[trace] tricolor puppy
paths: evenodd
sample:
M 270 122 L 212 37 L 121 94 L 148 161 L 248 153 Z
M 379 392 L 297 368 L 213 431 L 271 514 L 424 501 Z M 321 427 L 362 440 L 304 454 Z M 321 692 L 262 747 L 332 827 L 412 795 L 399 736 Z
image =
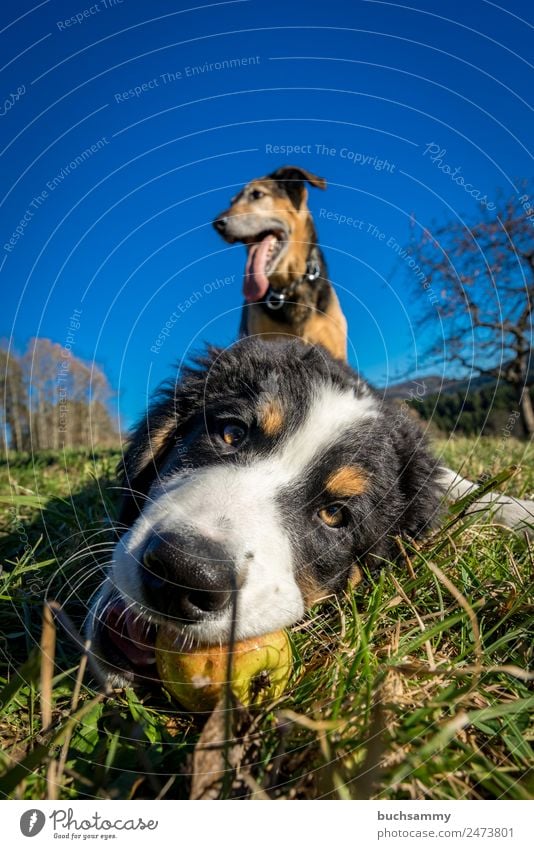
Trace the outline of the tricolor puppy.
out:
M 351 368 L 331 358 L 325 350 L 293 340 L 277 343 L 244 338 L 226 351 L 213 350 L 197 369 L 185 370 L 178 383 L 165 387 L 135 432 L 124 458 L 122 482 L 126 489 L 120 520 L 128 529 L 115 547 L 111 569 L 91 613 L 93 652 L 115 686 L 154 669 L 153 636 L 156 623 L 174 623 L 178 646 L 228 642 L 234 606 L 237 599 L 236 636 L 238 640 L 271 632 L 299 621 L 313 602 L 358 582 L 361 566 L 375 569 L 396 556 L 395 534 L 422 535 L 434 521 L 440 498 L 438 470 L 415 423 L 381 401 Z
M 228 243 L 242 242 L 247 248 L 243 293 L 245 298 L 240 329 L 240 336 L 265 335 L 271 338 L 283 335 L 295 335 L 310 343 L 323 345 L 336 358 L 347 359 L 347 325 L 336 294 L 328 278 L 325 259 L 317 241 L 315 226 L 307 204 L 307 184 L 320 189 L 326 189 L 326 180 L 300 167 L 284 166 L 264 177 L 252 180 L 232 199 L 231 206 L 216 218 L 213 226 Z
M 244 338 L 226 351 L 212 350 L 196 369 L 185 370 L 177 383 L 164 388 L 133 435 L 123 463 L 122 480 L 125 491 L 120 519 L 125 532 L 115 547 L 110 572 L 93 607 L 90 622 L 94 656 L 111 684 L 117 687 L 137 677 L 155 675 L 153 643 L 156 625 L 173 623 L 179 648 L 228 642 L 235 610 L 237 640 L 274 631 L 299 621 L 313 602 L 358 583 L 362 567 L 375 571 L 398 555 L 394 537 L 402 533 L 417 538 L 426 533 L 436 520 L 447 477 L 429 451 L 421 431 L 411 417 L 378 397 L 348 365 L 335 360 L 324 350 L 295 340 L 276 343 Z

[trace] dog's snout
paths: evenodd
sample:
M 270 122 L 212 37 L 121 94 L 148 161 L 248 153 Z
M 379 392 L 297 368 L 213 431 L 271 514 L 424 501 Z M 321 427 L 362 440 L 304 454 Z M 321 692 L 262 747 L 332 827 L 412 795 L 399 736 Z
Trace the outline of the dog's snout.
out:
M 199 622 L 209 614 L 222 611 L 229 606 L 233 593 L 237 588 L 235 565 L 222 545 L 217 542 L 202 537 L 173 534 L 160 534 L 150 540 L 144 552 L 141 569 L 141 577 L 144 595 L 150 607 L 157 613 L 188 623 Z
M 224 234 L 226 230 L 228 222 L 228 217 L 224 214 L 214 220 L 213 225 L 220 234 Z

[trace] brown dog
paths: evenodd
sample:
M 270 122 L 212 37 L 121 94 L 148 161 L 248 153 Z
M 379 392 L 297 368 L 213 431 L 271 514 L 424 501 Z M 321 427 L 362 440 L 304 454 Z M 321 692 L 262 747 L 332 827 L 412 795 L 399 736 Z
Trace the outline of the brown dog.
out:
M 244 277 L 244 304 L 240 329 L 240 336 L 264 335 L 271 336 L 292 335 L 300 337 L 307 342 L 324 346 L 334 357 L 345 360 L 347 356 L 347 324 L 334 289 L 328 280 L 325 259 L 318 245 L 314 223 L 307 205 L 307 190 L 304 182 L 321 189 L 327 188 L 325 180 L 300 167 L 284 166 L 264 177 L 252 180 L 231 200 L 231 206 L 217 217 L 213 226 L 228 243 L 243 242 L 248 251 Z

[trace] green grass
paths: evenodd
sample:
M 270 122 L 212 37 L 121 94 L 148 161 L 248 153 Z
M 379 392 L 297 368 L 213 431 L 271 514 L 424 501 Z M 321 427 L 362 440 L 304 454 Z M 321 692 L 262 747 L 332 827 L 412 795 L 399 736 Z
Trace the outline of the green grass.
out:
M 326 602 L 290 633 L 296 655 L 295 674 L 284 698 L 251 714 L 239 715 L 239 744 L 228 753 L 235 769 L 219 793 L 276 798 L 498 798 L 534 798 L 532 683 L 524 673 L 533 660 L 533 557 L 526 542 L 499 528 L 454 520 L 417 549 L 407 544 L 404 559 L 353 595 Z M 44 597 L 58 599 L 78 629 L 113 544 L 112 524 L 117 496 L 113 488 L 114 451 L 104 451 L 95 458 L 81 451 L 59 456 L 48 453 L 33 459 L 17 455 L 0 468 L 0 550 L 2 557 L 0 643 L 0 794 L 17 798 L 181 798 L 189 796 L 194 750 L 203 722 L 180 711 L 163 691 L 118 693 L 105 699 L 86 672 L 78 699 L 72 699 L 82 653 L 60 627 L 57 632 L 51 725 L 43 729 L 39 645 Z M 518 467 L 506 490 L 523 498 L 534 496 L 533 448 L 517 442 L 488 439 L 439 442 L 446 463 L 475 478 L 496 474 L 514 463 Z

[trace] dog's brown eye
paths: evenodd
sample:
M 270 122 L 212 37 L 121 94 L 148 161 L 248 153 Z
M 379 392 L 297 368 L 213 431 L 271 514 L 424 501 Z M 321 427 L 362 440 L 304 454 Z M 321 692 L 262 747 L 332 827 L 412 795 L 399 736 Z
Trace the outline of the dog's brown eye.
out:
M 265 193 L 260 190 L 256 189 L 251 191 L 250 196 L 253 200 L 259 199 L 264 196 Z
M 319 510 L 318 513 L 319 518 L 330 528 L 339 528 L 345 526 L 348 520 L 347 512 L 343 505 L 338 503 L 333 503 Z
M 243 441 L 246 435 L 246 427 L 237 423 L 228 423 L 223 426 L 221 434 L 225 443 L 233 447 L 238 447 Z

